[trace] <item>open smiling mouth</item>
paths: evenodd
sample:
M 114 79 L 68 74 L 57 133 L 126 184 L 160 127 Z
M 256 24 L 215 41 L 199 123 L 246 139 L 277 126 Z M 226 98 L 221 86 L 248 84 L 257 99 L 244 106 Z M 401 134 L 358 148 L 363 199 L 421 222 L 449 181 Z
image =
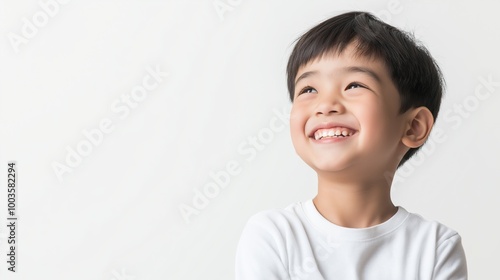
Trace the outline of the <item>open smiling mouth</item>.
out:
M 323 129 L 319 129 L 314 133 L 313 138 L 316 140 L 320 140 L 326 138 L 345 138 L 351 136 L 356 133 L 355 132 L 355 131 L 351 129 L 343 127 L 334 127 L 336 128 Z

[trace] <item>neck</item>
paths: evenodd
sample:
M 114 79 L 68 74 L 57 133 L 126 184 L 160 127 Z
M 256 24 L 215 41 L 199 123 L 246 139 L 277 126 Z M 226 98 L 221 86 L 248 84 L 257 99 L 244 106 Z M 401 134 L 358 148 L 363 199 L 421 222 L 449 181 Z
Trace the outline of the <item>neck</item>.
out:
M 318 194 L 313 200 L 314 204 L 321 215 L 331 222 L 342 227 L 357 228 L 361 228 L 370 227 L 385 222 L 397 212 L 397 209 L 392 202 L 390 196 L 390 187 L 391 183 L 384 179 L 370 182 L 340 182 L 324 176 L 318 176 Z

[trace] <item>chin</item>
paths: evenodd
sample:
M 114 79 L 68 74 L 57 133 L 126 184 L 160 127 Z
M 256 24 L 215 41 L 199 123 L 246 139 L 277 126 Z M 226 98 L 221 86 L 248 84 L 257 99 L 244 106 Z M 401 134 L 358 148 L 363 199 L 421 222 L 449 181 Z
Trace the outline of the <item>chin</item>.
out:
M 346 170 L 350 165 L 346 162 L 327 160 L 329 161 L 322 161 L 308 162 L 308 165 L 318 173 L 323 172 L 340 172 Z
M 317 172 L 315 173 L 338 173 L 346 170 L 346 168 L 339 167 L 335 166 L 336 167 L 332 166 L 320 167 L 316 166 L 312 168 Z

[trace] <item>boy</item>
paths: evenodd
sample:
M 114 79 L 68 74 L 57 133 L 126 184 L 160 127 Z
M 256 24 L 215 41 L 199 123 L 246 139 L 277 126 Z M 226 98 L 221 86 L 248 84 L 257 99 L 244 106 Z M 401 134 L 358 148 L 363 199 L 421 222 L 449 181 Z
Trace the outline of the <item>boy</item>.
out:
M 293 204 L 282 210 L 269 210 L 258 213 L 249 220 L 241 236 L 236 255 L 236 279 L 268 280 L 301 279 L 398 279 L 467 279 L 466 261 L 460 235 L 440 223 L 428 221 L 393 204 L 390 196 L 391 174 L 414 154 L 427 139 L 439 111 L 444 81 L 437 65 L 424 47 L 418 45 L 405 33 L 364 12 L 349 12 L 322 22 L 299 38 L 287 64 L 288 86 L 292 107 L 290 118 L 290 128 L 293 145 L 297 153 L 318 174 L 318 193 L 314 199 Z

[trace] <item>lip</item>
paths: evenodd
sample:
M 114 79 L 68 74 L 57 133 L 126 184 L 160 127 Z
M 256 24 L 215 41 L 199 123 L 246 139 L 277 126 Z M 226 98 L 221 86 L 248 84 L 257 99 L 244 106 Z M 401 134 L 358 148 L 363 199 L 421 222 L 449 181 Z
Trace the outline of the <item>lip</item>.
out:
M 343 127 L 348 129 L 354 131 L 353 135 L 349 136 L 350 137 L 356 134 L 357 130 L 346 124 L 337 122 L 323 122 L 325 123 L 320 123 L 313 127 L 309 133 L 307 137 L 311 138 L 316 141 L 319 141 L 323 140 L 323 139 L 319 140 L 316 140 L 314 137 L 315 132 L 320 129 L 326 129 L 338 127 Z M 344 138 L 332 138 L 328 139 L 324 139 L 324 140 L 337 140 L 346 139 Z
M 350 139 L 351 137 L 355 137 L 356 135 L 356 133 L 354 133 L 354 134 L 348 137 L 341 137 L 335 138 L 337 137 L 332 137 L 324 138 L 317 140 L 313 137 L 310 138 L 313 144 L 314 143 L 319 144 L 323 144 L 336 143 L 346 141 Z

